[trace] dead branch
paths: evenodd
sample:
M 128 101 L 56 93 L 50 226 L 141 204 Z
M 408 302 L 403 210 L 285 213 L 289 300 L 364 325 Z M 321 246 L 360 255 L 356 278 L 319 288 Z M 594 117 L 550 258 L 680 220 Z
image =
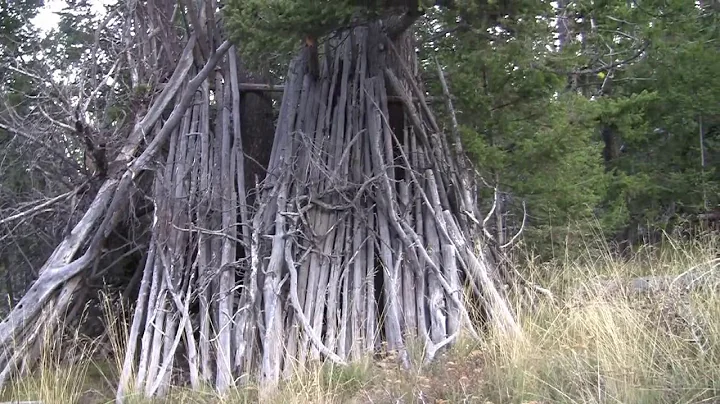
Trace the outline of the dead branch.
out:
M 2 219 L 0 219 L 0 226 L 10 222 L 30 217 L 35 214 L 40 212 L 57 203 L 64 201 L 73 196 L 77 193 L 78 189 L 56 196 L 29 209 L 24 211 Z
M 527 217 L 526 203 L 523 200 L 522 206 L 523 204 L 523 217 L 520 229 L 518 231 L 508 242 L 500 246 L 501 249 L 505 249 L 513 245 L 515 242 L 521 235 L 524 229 L 526 223 Z

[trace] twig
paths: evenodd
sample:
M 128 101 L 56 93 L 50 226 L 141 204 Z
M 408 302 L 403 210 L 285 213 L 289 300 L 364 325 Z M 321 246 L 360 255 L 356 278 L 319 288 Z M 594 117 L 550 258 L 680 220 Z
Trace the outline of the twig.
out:
M 550 71 L 557 74 L 564 75 L 587 75 L 596 74 L 602 72 L 606 72 L 610 70 L 615 69 L 620 66 L 627 64 L 639 58 L 646 51 L 650 44 L 647 40 L 634 54 L 626 59 L 614 62 L 608 65 L 594 68 L 590 68 L 574 70 L 570 71 L 565 71 L 553 69 L 541 68 L 541 69 Z
M 107 73 L 100 82 L 94 90 L 93 90 L 85 101 L 80 111 L 81 117 L 83 117 L 87 111 L 91 102 L 93 101 L 100 92 L 102 88 L 106 85 L 108 80 L 112 75 L 115 71 L 119 64 L 122 59 L 118 58 Z
M 57 150 L 57 147 L 51 145 L 46 142 L 35 137 L 19 129 L 0 123 L 0 128 L 6 131 L 20 136 L 32 142 L 41 146 L 46 149 L 52 154 L 68 164 L 76 170 L 81 171 L 80 166 L 71 160 L 61 152 Z
M 525 201 L 524 200 L 522 204 L 523 206 L 523 218 L 522 222 L 521 227 L 515 235 L 506 243 L 500 246 L 501 249 L 504 249 L 512 245 L 522 233 L 526 224 L 527 214 Z
M 483 232 L 491 241 L 495 242 L 495 238 L 492 235 L 487 229 L 487 223 L 490 219 L 494 212 L 496 208 L 498 197 L 497 185 L 494 188 L 494 196 L 493 203 L 490 210 L 484 219 L 482 223 Z
M 2 225 L 34 214 L 48 207 L 64 200 L 74 195 L 78 191 L 77 189 L 65 193 L 55 197 L 32 208 L 0 220 L 0 225 Z

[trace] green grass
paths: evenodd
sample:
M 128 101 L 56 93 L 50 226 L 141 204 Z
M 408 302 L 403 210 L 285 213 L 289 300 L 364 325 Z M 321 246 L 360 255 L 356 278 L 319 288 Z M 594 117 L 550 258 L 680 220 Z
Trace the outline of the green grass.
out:
M 441 354 L 434 363 L 403 372 L 392 362 L 367 360 L 345 368 L 324 364 L 302 370 L 272 393 L 262 395 L 268 403 L 388 403 L 392 402 L 459 403 L 710 403 L 720 401 L 720 295 L 711 291 L 695 291 L 649 295 L 632 295 L 621 292 L 603 293 L 600 280 L 623 280 L 639 276 L 677 275 L 699 265 L 718 272 L 718 239 L 707 238 L 693 243 L 681 243 L 667 239 L 660 247 L 646 247 L 628 260 L 616 260 L 602 249 L 590 248 L 577 259 L 539 264 L 527 259 L 518 260 L 518 269 L 530 281 L 553 291 L 554 299 L 538 295 L 531 299 L 513 294 L 513 299 L 524 334 L 522 340 L 513 340 L 491 331 L 480 340 L 463 337 L 448 351 Z M 113 399 L 112 382 L 117 376 L 120 362 L 99 363 L 86 360 L 69 367 L 51 355 L 46 355 L 38 370 L 31 376 L 18 380 L 5 394 L 17 399 L 34 399 L 49 403 L 74 402 L 89 390 L 97 390 L 92 402 L 109 402 Z M 161 402 L 184 403 L 257 403 L 261 395 L 256 387 L 250 386 L 220 398 L 209 392 L 193 392 L 179 387 L 173 388 L 165 400 L 148 401 L 137 397 L 127 400 L 132 403 Z M 410 342 L 412 359 L 418 362 L 422 348 Z M 122 350 L 122 338 L 115 338 L 114 346 Z

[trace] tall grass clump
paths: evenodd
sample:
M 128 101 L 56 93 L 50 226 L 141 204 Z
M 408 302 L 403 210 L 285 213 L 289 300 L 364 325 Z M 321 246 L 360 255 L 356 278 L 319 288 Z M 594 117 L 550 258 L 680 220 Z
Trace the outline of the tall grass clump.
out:
M 484 397 L 490 402 L 508 402 L 631 403 L 715 402 L 720 399 L 720 297 L 716 291 L 720 274 L 717 238 L 706 237 L 694 242 L 683 242 L 667 238 L 660 246 L 642 248 L 630 258 L 620 259 L 593 248 L 587 248 L 586 253 L 571 262 L 565 261 L 543 266 L 521 268 L 523 272 L 558 291 L 557 299 L 537 299 L 530 305 L 516 305 L 525 336 L 522 340 L 509 340 L 495 333 L 481 343 L 485 359 L 484 380 L 480 388 Z M 691 284 L 672 282 L 689 273 L 698 274 Z M 668 279 L 663 287 L 649 288 L 656 279 Z
M 85 380 L 91 363 L 90 359 L 95 348 L 94 342 L 86 339 L 76 331 L 66 334 L 63 339 L 56 338 L 56 334 L 46 331 L 50 329 L 68 330 L 63 322 L 64 316 L 52 316 L 53 311 L 49 310 L 41 314 L 47 318 L 46 324 L 53 322 L 59 323 L 59 327 L 41 327 L 37 329 L 23 341 L 15 341 L 14 344 L 28 344 L 39 353 L 37 363 L 20 365 L 21 372 L 15 378 L 11 379 L 2 393 L 3 399 L 8 399 L 12 402 L 33 401 L 43 403 L 78 403 L 85 389 Z

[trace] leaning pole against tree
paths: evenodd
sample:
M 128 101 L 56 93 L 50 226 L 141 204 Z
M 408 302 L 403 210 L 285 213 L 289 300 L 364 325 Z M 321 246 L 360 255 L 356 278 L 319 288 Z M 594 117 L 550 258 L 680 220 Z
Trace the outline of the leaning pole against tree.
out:
M 485 321 L 501 332 L 520 335 L 505 296 L 497 289 L 498 271 L 476 247 L 475 237 L 482 232 L 471 177 L 461 169 L 458 140 L 445 136 L 424 98 L 412 38 L 402 17 L 394 26 L 391 19 L 353 26 L 325 36 L 321 60 L 316 66 L 309 51 L 292 59 L 285 81 L 280 111 L 264 175 L 247 176 L 248 149 L 241 129 L 241 84 L 237 52 L 213 25 L 200 18 L 190 18 L 196 31 L 186 39 L 174 73 L 136 126 L 114 165 L 120 168 L 104 183 L 87 213 L 53 255 L 27 294 L 0 327 L 2 383 L 33 350 L 14 347 L 11 340 L 34 337 L 47 316 L 56 315 L 67 305 L 89 265 L 102 252 L 101 245 L 121 218 L 138 176 L 152 179 L 150 198 L 154 206 L 151 235 L 139 285 L 117 393 L 118 402 L 127 394 L 162 395 L 182 375 L 194 389 L 210 384 L 221 392 L 255 379 L 268 389 L 312 361 L 329 361 L 342 365 L 382 349 L 395 352 L 405 367 L 410 365 L 406 345 L 411 340 L 423 343 L 427 362 L 464 332 L 477 337 L 477 319 L 469 313 L 483 312 Z M 173 112 L 165 119 L 152 118 L 170 106 Z

